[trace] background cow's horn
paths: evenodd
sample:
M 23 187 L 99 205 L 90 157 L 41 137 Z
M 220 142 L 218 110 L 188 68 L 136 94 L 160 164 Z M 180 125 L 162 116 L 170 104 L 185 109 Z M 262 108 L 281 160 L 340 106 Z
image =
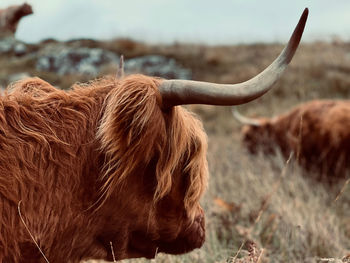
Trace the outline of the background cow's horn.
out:
M 257 126 L 261 126 L 261 122 L 257 119 L 249 118 L 242 115 L 241 114 L 236 108 L 232 108 L 232 113 L 235 119 L 239 121 L 240 123 L 248 125 Z
M 189 104 L 227 105 L 236 105 L 245 103 L 257 98 L 267 92 L 277 80 L 283 72 L 292 58 L 299 44 L 304 29 L 308 14 L 308 10 L 306 7 L 287 45 L 275 61 L 262 72 L 253 78 L 242 83 L 234 84 L 219 84 L 204 82 L 185 80 L 165 80 L 160 84 L 159 88 L 162 98 L 164 108 L 169 108 L 176 105 Z

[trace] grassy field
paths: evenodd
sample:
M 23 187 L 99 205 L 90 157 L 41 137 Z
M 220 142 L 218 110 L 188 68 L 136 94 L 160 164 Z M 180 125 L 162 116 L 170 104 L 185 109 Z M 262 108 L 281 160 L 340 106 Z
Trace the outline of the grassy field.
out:
M 345 181 L 331 187 L 313 180 L 312 175 L 305 172 L 292 162 L 288 163 L 280 156 L 271 157 L 262 155 L 252 156 L 241 145 L 240 125 L 232 117 L 230 107 L 196 106 L 187 107 L 196 112 L 203 121 L 209 138 L 209 151 L 210 181 L 208 190 L 202 201 L 206 212 L 207 228 L 207 237 L 203 248 L 181 256 L 172 256 L 160 254 L 152 261 L 141 259 L 126 260 L 122 262 L 155 262 L 159 263 L 196 262 L 210 263 L 221 262 L 350 262 L 350 184 L 346 186 Z M 316 42 L 302 45 L 287 71 L 271 92 L 256 101 L 239 107 L 241 112 L 250 116 L 272 116 L 282 113 L 298 103 L 314 99 L 323 98 L 346 99 L 350 97 L 350 43 L 338 42 L 331 43 Z M 245 80 L 258 73 L 274 59 L 283 47 L 279 44 L 267 45 L 263 44 L 228 46 L 208 46 L 176 44 L 168 46 L 150 46 L 128 40 L 116 40 L 107 42 L 82 41 L 81 45 L 104 48 L 124 54 L 126 58 L 147 54 L 159 54 L 175 58 L 183 65 L 193 70 L 193 79 L 224 83 L 233 83 Z M 67 88 L 76 81 L 86 80 L 81 76 L 69 76 L 63 79 L 50 73 L 36 72 L 30 59 L 23 58 L 9 64 L 9 58 L 1 57 L 0 62 L 3 66 L 6 59 L 8 67 L 0 69 L 0 82 L 5 83 L 7 74 L 25 70 L 32 75 L 37 75 L 63 88 Z M 105 74 L 113 73 L 113 69 L 106 69 Z M 91 263 L 99 261 L 87 261 Z

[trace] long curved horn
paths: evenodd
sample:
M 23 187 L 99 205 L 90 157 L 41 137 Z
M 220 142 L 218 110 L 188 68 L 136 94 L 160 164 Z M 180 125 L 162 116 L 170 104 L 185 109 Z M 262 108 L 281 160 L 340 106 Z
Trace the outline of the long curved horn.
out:
M 236 105 L 246 103 L 261 96 L 268 91 L 281 75 L 291 60 L 299 44 L 304 29 L 308 14 L 308 9 L 306 8 L 303 13 L 287 45 L 275 61 L 262 72 L 253 78 L 242 83 L 234 84 L 219 84 L 204 82 L 185 80 L 163 80 L 159 87 L 163 102 L 163 108 L 169 108 L 173 106 L 187 104 L 229 105 Z
M 257 119 L 249 118 L 242 115 L 241 114 L 236 108 L 232 107 L 232 113 L 235 119 L 239 121 L 240 123 L 253 126 L 261 126 L 261 122 Z

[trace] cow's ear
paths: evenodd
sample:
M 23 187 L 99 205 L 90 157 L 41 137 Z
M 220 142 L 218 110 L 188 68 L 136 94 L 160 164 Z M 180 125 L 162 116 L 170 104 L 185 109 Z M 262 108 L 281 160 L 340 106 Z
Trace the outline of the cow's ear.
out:
M 151 161 L 159 147 L 159 141 L 164 140 L 162 134 L 166 134 L 163 112 L 159 106 L 160 95 L 157 89 L 158 79 L 148 77 L 141 75 L 131 75 L 124 79 L 108 94 L 105 107 L 97 136 L 101 144 L 102 154 L 105 155 L 104 187 L 104 191 L 108 195 L 112 193 L 117 186 L 139 167 L 146 165 Z

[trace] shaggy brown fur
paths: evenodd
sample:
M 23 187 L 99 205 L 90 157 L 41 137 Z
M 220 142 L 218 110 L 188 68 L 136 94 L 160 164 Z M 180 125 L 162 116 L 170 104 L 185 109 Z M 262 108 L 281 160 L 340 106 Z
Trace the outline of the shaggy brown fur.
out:
M 5 35 L 9 33 L 11 34 L 15 34 L 19 22 L 22 17 L 29 15 L 33 13 L 32 7 L 29 4 L 25 3 L 21 5 L 11 6 L 5 9 L 0 9 L 0 33 L 1 35 Z
M 198 201 L 207 185 L 206 137 L 201 124 L 194 116 L 181 107 L 174 107 L 167 111 L 162 111 L 162 101 L 157 88 L 161 80 L 140 75 L 133 75 L 123 79 L 106 78 L 83 85 L 77 85 L 69 91 L 58 90 L 37 77 L 13 84 L 7 93 L 0 98 L 0 263 L 35 262 L 44 262 L 42 257 L 20 219 L 17 207 L 21 199 L 21 213 L 26 224 L 50 262 L 77 262 L 88 258 L 113 260 L 109 242 L 113 242 L 116 259 L 136 257 L 154 257 L 156 251 L 175 254 L 187 252 L 202 245 L 204 241 L 204 215 Z
M 265 154 L 273 153 L 276 145 L 287 159 L 292 151 L 296 157 L 303 166 L 318 173 L 322 177 L 327 176 L 327 180 L 333 181 L 340 177 L 344 177 L 345 173 L 350 167 L 350 101 L 322 100 L 316 100 L 301 105 L 282 115 L 271 119 L 260 119 L 261 126 L 244 125 L 243 129 L 244 143 L 252 153 L 256 153 L 261 148 Z

